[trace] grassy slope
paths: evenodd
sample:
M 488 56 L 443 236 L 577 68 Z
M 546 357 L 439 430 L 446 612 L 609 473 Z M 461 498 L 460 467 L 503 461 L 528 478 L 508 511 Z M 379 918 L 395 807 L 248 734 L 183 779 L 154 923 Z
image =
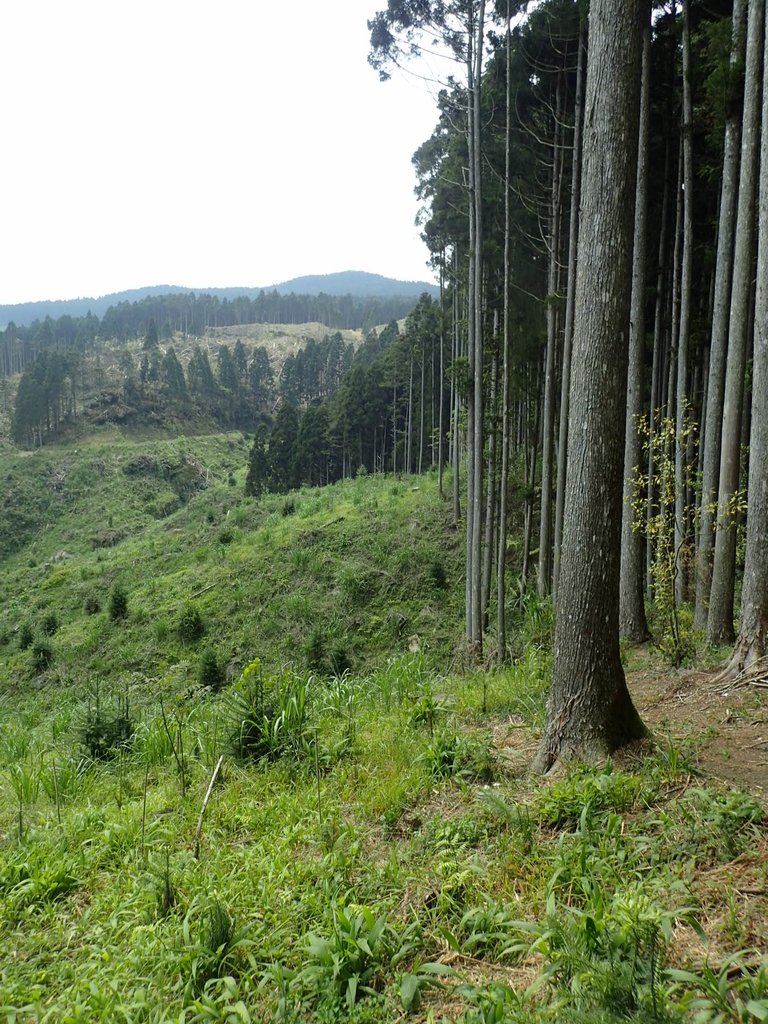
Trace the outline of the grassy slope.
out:
M 41 496 L 24 548 L 2 562 L 0 699 L 0 1005 L 9 1020 L 96 1021 L 401 1020 L 407 1004 L 417 1020 L 516 1021 L 692 1020 L 697 997 L 724 1021 L 761 1020 L 768 981 L 752 951 L 742 955 L 743 969 L 727 963 L 735 949 L 766 949 L 766 833 L 763 812 L 749 796 L 700 784 L 692 775 L 695 749 L 669 749 L 598 770 L 575 768 L 556 781 L 539 784 L 524 775 L 543 711 L 548 665 L 546 645 L 528 643 L 518 664 L 504 673 L 453 677 L 447 668 L 460 628 L 459 540 L 447 527 L 433 481 L 358 480 L 293 496 L 290 516 L 284 498 L 241 499 L 246 444 L 234 435 L 173 442 L 121 442 L 45 452 L 0 467 L 29 492 L 58 479 L 51 496 Z M 264 684 L 278 706 L 304 699 L 304 720 L 275 734 L 275 758 L 251 764 L 235 758 L 230 736 L 238 721 L 243 681 L 213 695 L 196 687 L 197 662 L 207 644 L 238 666 L 260 655 Z M 102 765 L 82 761 L 83 727 L 93 717 L 97 684 L 102 720 L 110 721 L 126 691 L 136 730 L 132 745 Z M 38 629 L 52 611 L 60 621 L 48 670 L 35 673 L 30 650 L 18 651 L 18 626 L 27 621 Z M 337 643 L 357 671 L 341 678 L 280 675 L 281 666 L 304 667 L 319 638 L 326 658 Z M 129 617 L 120 623 L 83 610 L 87 595 L 105 602 L 116 579 L 129 591 Z M 183 644 L 175 629 L 188 600 L 196 602 L 208 631 L 198 644 Z M 194 857 L 196 829 L 209 778 L 221 752 L 225 763 L 206 810 L 199 860 Z M 126 534 L 115 547 L 92 547 L 106 531 Z M 155 462 L 161 473 L 125 475 L 126 464 L 147 468 Z
M 66 449 L 47 449 L 7 466 L 5 545 L 27 541 L 5 564 L 0 592 L 0 636 L 3 640 L 0 682 L 31 676 L 31 651 L 18 651 L 18 630 L 26 622 L 39 632 L 45 614 L 55 613 L 61 625 L 52 642 L 56 658 L 49 677 L 65 682 L 73 674 L 139 672 L 155 677 L 169 663 L 197 664 L 200 647 L 213 643 L 223 660 L 243 663 L 260 654 L 268 663 L 306 667 L 306 645 L 313 640 L 315 659 L 334 655 L 354 667 L 364 666 L 374 656 L 401 651 L 423 641 L 444 657 L 452 651 L 458 629 L 455 583 L 458 538 L 447 527 L 432 481 L 357 480 L 320 490 L 256 501 L 242 497 L 248 446 L 240 434 L 158 442 L 121 442 Z M 180 643 L 175 633 L 179 616 L 190 600 L 200 609 L 208 637 L 194 648 Z M 128 590 L 129 614 L 125 623 L 112 624 L 107 613 L 110 591 L 117 581 Z M 96 598 L 102 610 L 89 616 L 84 608 L 87 597 Z

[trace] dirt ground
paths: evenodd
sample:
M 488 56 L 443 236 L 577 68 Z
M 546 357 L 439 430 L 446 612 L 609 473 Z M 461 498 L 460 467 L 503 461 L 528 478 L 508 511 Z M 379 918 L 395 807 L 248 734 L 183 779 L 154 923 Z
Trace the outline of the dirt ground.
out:
M 698 769 L 704 774 L 754 792 L 758 799 L 768 796 L 768 666 L 764 672 L 728 682 L 718 681 L 718 671 L 673 671 L 656 668 L 627 672 L 627 681 L 635 703 L 643 719 L 659 739 L 667 737 L 677 745 L 690 740 L 695 742 Z

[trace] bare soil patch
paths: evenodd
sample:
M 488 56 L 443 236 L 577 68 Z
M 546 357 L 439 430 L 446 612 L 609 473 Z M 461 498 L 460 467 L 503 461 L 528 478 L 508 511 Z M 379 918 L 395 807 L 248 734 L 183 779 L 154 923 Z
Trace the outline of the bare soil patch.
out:
M 657 667 L 628 673 L 627 679 L 633 698 L 644 721 L 660 738 L 666 736 L 676 744 L 690 742 L 695 745 L 698 767 L 703 774 L 754 792 L 758 798 L 768 795 L 768 690 L 749 678 L 726 683 L 718 680 L 719 670 L 670 672 Z

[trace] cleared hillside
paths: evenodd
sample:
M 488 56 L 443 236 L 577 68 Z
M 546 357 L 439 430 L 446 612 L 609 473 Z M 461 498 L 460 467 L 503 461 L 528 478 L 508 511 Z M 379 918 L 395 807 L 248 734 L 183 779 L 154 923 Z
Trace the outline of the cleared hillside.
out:
M 258 655 L 271 663 L 317 668 L 366 666 L 373 658 L 424 646 L 444 661 L 450 657 L 460 632 L 459 537 L 450 529 L 433 480 L 358 479 L 320 490 L 306 490 L 258 501 L 242 496 L 249 443 L 242 434 L 127 442 L 114 435 L 110 442 L 45 448 L 27 456 L 0 455 L 6 488 L 2 501 L 0 612 L 0 685 L 36 675 L 30 650 L 18 650 L 19 631 L 27 624 L 37 635 L 47 614 L 57 616 L 52 663 L 42 682 L 130 669 L 156 677 L 159 665 L 182 664 L 178 672 L 194 674 L 203 646 L 213 646 L 223 663 L 243 664 Z M 205 634 L 200 644 L 187 645 L 178 638 L 177 621 L 191 601 L 200 614 Z M 117 625 L 108 618 L 108 601 L 116 584 L 127 590 L 129 615 Z

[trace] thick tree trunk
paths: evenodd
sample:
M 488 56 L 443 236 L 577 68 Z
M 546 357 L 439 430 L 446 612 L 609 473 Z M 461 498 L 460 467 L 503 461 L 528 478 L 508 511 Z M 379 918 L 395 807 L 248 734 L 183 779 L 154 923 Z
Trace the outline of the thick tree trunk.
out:
M 534 768 L 546 772 L 558 758 L 598 757 L 646 733 L 627 690 L 619 650 L 618 613 L 623 445 L 625 418 L 634 198 L 639 116 L 639 97 L 644 1 L 628 0 L 617 6 L 609 0 L 595 0 L 591 3 L 584 146 L 584 182 L 579 244 L 564 533 L 554 647 L 553 680 L 547 718 Z
M 713 307 L 703 444 L 703 456 L 699 535 L 696 564 L 697 570 L 694 627 L 704 629 L 707 623 L 714 543 L 715 515 L 718 491 L 721 447 L 721 433 L 733 259 L 739 169 L 741 104 L 733 102 L 729 110 L 725 126 Z M 732 72 L 743 63 L 746 11 L 746 0 L 734 0 L 730 65 Z
M 470 147 L 472 194 L 474 213 L 473 275 L 470 313 L 474 327 L 474 363 L 472 369 L 473 406 L 474 426 L 473 432 L 474 448 L 473 452 L 474 472 L 472 497 L 473 507 L 472 517 L 474 525 L 472 540 L 471 617 L 471 630 L 468 637 L 477 654 L 482 654 L 483 629 L 481 587 L 482 559 L 482 537 L 481 526 L 483 487 L 483 423 L 484 389 L 483 371 L 484 361 L 482 294 L 483 290 L 483 219 L 482 196 L 481 95 L 485 10 L 485 0 L 479 0 L 474 46 L 474 78 L 472 82 L 472 138 Z
M 644 601 L 644 541 L 642 533 L 635 528 L 635 497 L 637 485 L 637 474 L 642 455 L 639 421 L 643 411 L 643 363 L 645 339 L 645 304 L 647 233 L 648 160 L 650 69 L 650 10 L 646 8 L 643 45 L 639 147 L 638 152 L 629 346 L 629 359 L 624 460 L 624 493 L 622 515 L 621 569 L 620 582 L 620 635 L 627 640 L 642 642 L 649 637 Z
M 722 424 L 717 525 L 707 633 L 710 642 L 732 642 L 734 638 L 733 616 L 735 581 L 736 523 L 732 501 L 739 485 L 742 409 L 753 267 L 760 104 L 759 88 L 763 41 L 764 0 L 752 0 L 748 9 L 747 48 L 740 174 L 728 350 Z

